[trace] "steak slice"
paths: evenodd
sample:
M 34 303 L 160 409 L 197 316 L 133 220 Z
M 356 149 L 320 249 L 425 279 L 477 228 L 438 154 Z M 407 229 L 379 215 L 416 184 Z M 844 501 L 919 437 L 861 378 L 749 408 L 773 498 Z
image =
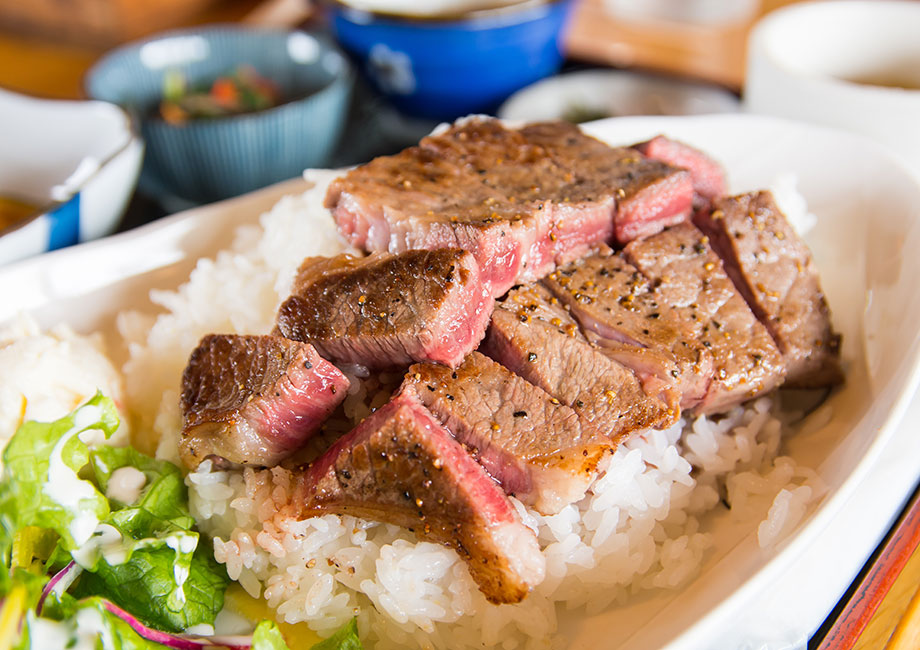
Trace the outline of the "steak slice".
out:
M 592 425 L 579 419 L 574 411 L 482 354 L 473 352 L 455 372 L 443 366 L 428 363 L 412 365 L 406 376 L 400 392 L 416 396 L 468 450 L 505 491 L 544 514 L 555 514 L 566 505 L 581 499 L 596 475 L 599 463 L 613 448 L 613 444 Z
M 532 530 L 523 524 L 503 491 L 411 394 L 398 395 L 359 424 L 305 470 L 297 485 L 292 503 L 301 504 L 300 516 L 315 516 L 329 513 L 346 514 L 404 526 L 421 538 L 452 547 L 466 562 L 472 576 L 487 599 L 494 603 L 519 603 L 545 576 L 545 560 Z
M 605 354 L 587 340 L 570 314 L 544 286 L 535 284 L 513 288 L 503 301 L 497 304 L 486 337 L 480 350 L 531 383 L 539 387 L 571 408 L 583 419 L 593 424 L 615 442 L 619 442 L 634 431 L 651 427 L 665 428 L 677 419 L 678 413 L 659 397 L 646 394 L 634 373 Z
M 759 322 L 724 271 L 721 261 L 709 245 L 709 238 L 691 224 L 681 224 L 646 239 L 632 242 L 623 251 L 624 256 L 648 278 L 654 282 L 661 301 L 672 307 L 671 312 L 685 324 L 684 332 L 707 347 L 713 359 L 712 381 L 696 410 L 702 413 L 718 412 L 776 387 L 784 380 L 785 367 L 781 354 L 764 326 Z
M 604 349 L 605 353 L 635 372 L 648 395 L 665 395 L 666 402 L 676 410 L 676 400 L 684 410 L 695 406 L 704 398 L 712 373 L 712 354 L 693 335 L 693 325 L 684 321 L 662 298 L 648 279 L 621 256 L 608 249 L 603 249 L 594 255 L 556 270 L 544 280 L 546 286 L 570 311 L 589 339 Z
M 716 202 L 712 213 L 699 216 L 699 224 L 710 237 L 731 278 L 754 312 L 767 328 L 782 352 L 786 363 L 786 386 L 801 388 L 823 387 L 842 383 L 843 375 L 839 361 L 840 336 L 832 330 L 829 310 L 810 251 L 783 215 L 770 192 L 763 191 L 722 199 Z
M 640 143 L 633 147 L 650 158 L 667 163 L 673 166 L 687 169 L 690 174 L 694 191 L 698 196 L 698 204 L 706 205 L 725 194 L 725 174 L 721 165 L 704 153 L 684 143 L 659 135 L 646 142 Z
M 494 305 L 492 297 L 481 281 L 477 264 L 470 253 L 457 249 L 413 250 L 398 254 L 379 253 L 363 258 L 341 255 L 332 258 L 316 257 L 305 260 L 297 273 L 292 294 L 280 307 L 277 319 L 278 331 L 287 338 L 309 342 L 325 357 L 336 362 L 353 363 L 376 368 L 405 365 L 414 361 L 429 360 L 455 366 L 482 340 Z
M 522 129 L 509 129 L 493 118 L 464 119 L 396 155 L 378 158 L 351 171 L 331 184 L 326 199 L 340 230 L 353 245 L 372 251 L 397 252 L 414 248 L 459 247 L 473 253 L 494 296 L 503 295 L 515 282 L 537 280 L 557 265 L 584 255 L 593 244 L 612 240 L 616 215 L 617 233 L 653 232 L 663 224 L 687 218 L 693 196 L 688 172 L 643 157 L 631 149 L 609 147 L 571 125 L 555 124 L 536 125 Z
M 565 197 L 577 204 L 612 192 L 617 203 L 614 221 L 615 241 L 622 243 L 653 234 L 668 226 L 686 221 L 690 217 L 693 195 L 693 186 L 691 174 L 672 165 L 640 155 L 633 148 L 615 148 L 595 139 L 584 136 L 575 125 L 562 121 L 530 124 L 520 130 L 530 142 L 543 146 L 561 168 L 571 170 L 574 179 L 565 186 Z M 585 248 L 580 255 L 569 257 L 556 263 L 563 264 L 587 253 Z
M 195 469 L 205 458 L 216 457 L 233 463 L 271 467 L 304 445 L 346 395 L 350 382 L 337 368 L 319 356 L 313 346 L 274 336 L 207 335 L 192 353 L 182 378 L 181 408 L 184 416 L 184 425 L 179 445 L 180 456 L 189 469 Z

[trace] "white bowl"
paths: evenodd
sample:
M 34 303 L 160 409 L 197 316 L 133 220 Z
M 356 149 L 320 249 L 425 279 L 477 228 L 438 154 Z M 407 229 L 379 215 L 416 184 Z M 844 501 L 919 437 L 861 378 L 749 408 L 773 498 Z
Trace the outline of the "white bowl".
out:
M 845 129 L 870 137 L 886 146 L 920 175 L 920 6 L 918 2 L 887 1 L 836 1 L 803 3 L 772 12 L 757 24 L 750 37 L 743 103 L 748 111 L 808 121 Z M 912 87 L 888 87 L 892 82 Z
M 635 72 L 607 70 L 586 70 L 554 76 L 531 85 L 515 93 L 498 110 L 498 117 L 513 121 L 569 119 L 576 113 L 597 119 L 603 117 L 645 115 L 684 115 L 737 112 L 740 107 L 738 99 L 729 91 L 710 85 L 655 76 Z
M 143 143 L 135 133 L 128 115 L 115 105 L 94 101 L 67 101 L 38 99 L 0 89 L 0 188 L 0 196 L 19 199 L 38 207 L 34 215 L 0 233 L 0 264 L 6 263 L 65 246 L 102 237 L 115 230 L 136 184 L 143 156 Z

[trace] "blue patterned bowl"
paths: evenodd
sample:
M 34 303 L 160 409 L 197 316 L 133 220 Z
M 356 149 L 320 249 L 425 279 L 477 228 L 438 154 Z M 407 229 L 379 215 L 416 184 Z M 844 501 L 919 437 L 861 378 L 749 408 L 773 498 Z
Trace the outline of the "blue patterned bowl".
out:
M 374 85 L 402 111 L 420 117 L 449 120 L 469 113 L 490 112 L 515 91 L 556 72 L 562 63 L 561 37 L 571 12 L 573 0 L 532 0 L 503 7 L 438 18 L 397 16 L 359 10 L 334 2 L 329 6 L 332 27 L 338 41 L 359 63 Z
M 88 72 L 86 86 L 89 96 L 119 104 L 136 114 L 148 148 L 139 187 L 149 194 L 178 202 L 201 203 L 227 198 L 299 175 L 305 168 L 325 165 L 342 131 L 353 81 L 352 69 L 336 44 L 322 35 L 227 26 L 172 31 L 113 50 Z M 283 96 L 296 98 L 281 105 L 254 113 L 210 119 L 194 120 L 179 127 L 154 116 L 164 89 L 164 76 L 174 71 L 181 72 L 191 85 L 209 83 L 245 64 L 279 85 Z

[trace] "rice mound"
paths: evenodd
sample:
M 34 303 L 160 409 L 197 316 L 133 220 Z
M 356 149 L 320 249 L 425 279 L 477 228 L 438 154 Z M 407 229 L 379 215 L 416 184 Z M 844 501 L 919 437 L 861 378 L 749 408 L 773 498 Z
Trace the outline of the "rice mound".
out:
M 478 590 L 461 559 L 451 549 L 417 539 L 397 526 L 332 515 L 299 520 L 277 514 L 290 498 L 291 475 L 286 469 L 213 471 L 208 462 L 187 477 L 193 513 L 204 531 L 214 537 L 215 556 L 253 597 L 263 597 L 285 623 L 305 622 L 320 634 L 328 634 L 355 615 L 363 638 L 373 648 L 557 648 L 565 640 L 553 637 L 558 625 L 558 612 L 565 610 L 595 614 L 641 590 L 681 587 L 695 576 L 711 541 L 701 517 L 727 499 L 732 513 L 753 523 L 761 519 L 759 535 L 762 545 L 771 544 L 798 525 L 808 505 L 824 492 L 815 473 L 778 454 L 783 425 L 766 397 L 744 408 L 739 407 L 717 421 L 703 417 L 660 431 L 647 431 L 617 448 L 606 471 L 595 482 L 584 499 L 551 516 L 543 516 L 513 500 L 525 524 L 535 530 L 547 563 L 547 577 L 522 603 L 498 607 L 489 604 Z
M 203 531 L 214 537 L 215 556 L 251 595 L 264 598 L 283 622 L 304 622 L 325 636 L 356 615 L 362 639 L 374 648 L 547 648 L 566 644 L 556 633 L 561 611 L 596 613 L 643 590 L 681 587 L 695 576 L 712 541 L 706 530 L 706 513 L 723 506 L 758 529 L 760 545 L 769 547 L 791 531 L 825 490 L 814 472 L 779 454 L 786 421 L 771 397 L 764 397 L 718 417 L 683 420 L 666 431 L 646 431 L 621 445 L 583 499 L 552 516 L 543 516 L 514 501 L 523 521 L 535 531 L 547 561 L 547 578 L 520 605 L 488 605 L 454 550 L 417 539 L 400 527 L 334 514 L 297 521 L 277 513 L 289 497 L 291 474 L 283 468 L 216 471 L 207 461 L 187 477 L 192 511 Z M 179 380 L 189 354 L 204 333 L 268 333 L 300 262 L 309 255 L 333 255 L 346 250 L 321 202 L 333 172 L 307 174 L 317 184 L 301 196 L 286 197 L 261 217 L 259 225 L 241 228 L 231 249 L 199 263 L 187 283 L 175 291 L 154 291 L 150 299 L 164 311 L 156 317 L 129 312 L 119 317 L 119 329 L 129 344 L 129 359 L 124 368 L 128 395 L 141 423 L 156 437 L 158 456 L 176 461 L 181 418 L 178 405 Z M 379 405 L 386 392 L 359 368 L 345 368 L 353 383 L 343 407 L 349 420 L 356 421 Z
M 27 420 L 52 421 L 65 416 L 100 390 L 113 399 L 120 412 L 124 413 L 124 394 L 122 378 L 107 356 L 101 335 L 81 336 L 65 325 L 59 325 L 44 333 L 33 318 L 22 315 L 0 329 L 0 448 L 4 447 L 21 423 Z M 119 428 L 108 441 L 114 445 L 128 444 L 130 433 L 126 418 L 122 417 Z

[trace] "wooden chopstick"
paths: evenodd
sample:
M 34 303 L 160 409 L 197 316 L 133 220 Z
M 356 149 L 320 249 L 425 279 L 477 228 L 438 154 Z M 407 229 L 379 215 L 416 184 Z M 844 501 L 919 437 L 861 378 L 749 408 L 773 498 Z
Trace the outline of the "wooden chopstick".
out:
M 896 524 L 886 538 L 869 565 L 856 589 L 850 593 L 848 601 L 818 646 L 816 650 L 849 650 L 854 645 L 916 548 L 920 545 L 920 487 L 914 493 Z M 902 620 L 905 630 L 902 635 L 908 644 L 915 629 L 920 632 L 920 600 L 916 594 Z M 898 650 L 917 650 L 920 645 L 914 641 L 912 645 L 894 646 Z

